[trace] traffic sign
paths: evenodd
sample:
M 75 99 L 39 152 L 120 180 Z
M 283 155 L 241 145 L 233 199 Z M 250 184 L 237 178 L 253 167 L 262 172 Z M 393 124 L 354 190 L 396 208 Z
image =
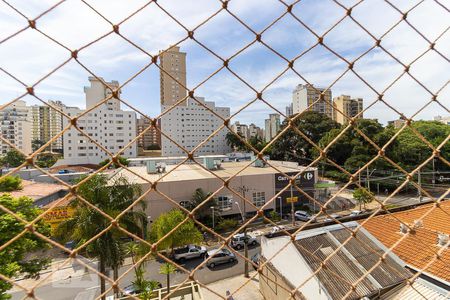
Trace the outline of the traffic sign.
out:
M 294 203 L 298 202 L 298 197 L 290 197 L 286 198 L 287 203 Z

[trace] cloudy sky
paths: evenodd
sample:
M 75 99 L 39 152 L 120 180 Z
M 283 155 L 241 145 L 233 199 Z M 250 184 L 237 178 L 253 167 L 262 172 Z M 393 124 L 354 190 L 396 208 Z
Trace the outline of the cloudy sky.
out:
M 300 20 L 320 36 L 325 33 L 324 43 L 335 52 L 350 61 L 355 59 L 372 47 L 376 41 L 348 17 L 330 31 L 331 27 L 346 15 L 346 11 L 332 0 L 303 0 L 295 5 L 291 15 L 287 14 L 266 30 L 269 25 L 286 12 L 286 6 L 276 0 L 230 0 L 228 9 L 257 33 L 263 31 L 262 40 L 274 50 L 255 42 L 230 61 L 230 68 L 258 91 L 269 85 L 263 95 L 264 99 L 283 113 L 290 102 L 292 90 L 304 81 L 290 69 L 274 82 L 271 81 L 286 69 L 287 65 L 275 52 L 291 60 L 315 44 L 318 39 L 295 19 Z M 111 31 L 111 24 L 93 11 L 87 4 L 93 7 L 113 24 L 120 22 L 139 8 L 148 5 L 120 26 L 120 32 L 148 53 L 155 54 L 187 37 L 187 31 L 154 4 L 146 1 L 67 0 L 37 20 L 36 25 L 38 29 L 61 44 L 57 44 L 35 30 L 28 29 L 0 44 L 0 67 L 28 85 L 32 85 L 70 57 L 70 52 L 61 45 L 73 50 L 78 49 Z M 431 94 L 439 91 L 438 99 L 446 108 L 433 103 L 423 109 L 414 119 L 430 119 L 437 115 L 450 115 L 450 86 L 446 85 L 450 77 L 450 32 L 446 32 L 450 24 L 449 2 L 400 0 L 390 1 L 404 12 L 417 5 L 408 15 L 406 20 L 425 36 L 420 36 L 409 24 L 402 22 L 388 33 L 383 35 L 401 19 L 401 13 L 382 0 L 365 0 L 352 9 L 352 16 L 377 38 L 382 37 L 381 45 L 405 65 L 411 64 L 410 73 L 427 88 L 425 89 L 406 73 L 384 93 L 387 103 L 411 117 L 431 99 Z M 308 82 L 324 87 L 331 87 L 334 96 L 345 94 L 364 98 L 366 107 L 376 100 L 376 93 L 352 72 L 347 72 L 335 83 L 336 79 L 346 71 L 348 65 L 320 44 L 296 60 L 294 67 Z M 126 81 L 150 62 L 149 57 L 119 36 L 113 33 L 79 51 L 79 59 L 89 70 L 107 80 Z M 195 38 L 225 60 L 255 40 L 255 35 L 226 11 L 221 11 L 195 31 Z M 89 73 L 72 60 L 36 86 L 35 91 L 41 98 L 59 100 L 71 106 L 84 107 L 83 86 L 87 85 Z M 255 97 L 255 93 L 227 70 L 222 70 L 198 88 L 196 94 L 214 101 L 220 106 L 230 106 L 233 114 Z M 354 70 L 378 92 L 383 92 L 405 69 L 392 57 L 377 47 L 355 62 Z M 152 117 L 160 113 L 159 102 L 159 70 L 152 65 L 124 87 L 122 98 Z M 157 3 L 187 28 L 193 29 L 220 9 L 223 4 L 218 0 L 161 0 Z M 178 44 L 187 54 L 188 87 L 194 87 L 222 66 L 222 62 L 196 42 L 188 39 Z M 27 20 L 3 2 L 0 2 L 0 42 L 28 25 Z M 29 19 L 34 19 L 59 1 L 41 0 L 7 1 Z M 237 114 L 235 119 L 245 123 L 253 122 L 262 126 L 265 118 L 274 111 L 264 103 L 256 102 Z M 7 103 L 24 92 L 24 87 L 0 70 L 0 103 Z M 397 113 L 381 103 L 376 103 L 365 112 L 366 117 L 378 119 L 383 122 L 398 118 Z M 431 41 L 437 40 L 435 47 L 439 52 L 427 51 L 430 45 L 423 37 Z M 349 7 L 361 1 L 339 0 L 343 6 Z M 25 100 L 31 104 L 37 101 L 28 95 Z

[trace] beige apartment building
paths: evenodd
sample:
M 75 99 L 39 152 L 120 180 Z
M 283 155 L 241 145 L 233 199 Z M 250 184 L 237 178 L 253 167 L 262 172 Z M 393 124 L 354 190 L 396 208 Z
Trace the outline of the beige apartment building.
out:
M 264 138 L 266 142 L 270 142 L 278 133 L 280 129 L 280 115 L 275 113 L 273 114 L 269 114 L 269 118 L 265 119 L 265 123 Z
M 160 66 L 162 70 L 160 72 L 160 93 L 161 105 L 167 106 L 172 106 L 187 95 L 186 86 L 186 52 L 180 52 L 180 47 L 172 47 L 164 52 L 160 52 Z M 186 103 L 182 104 L 186 106 Z
M 21 151 L 26 155 L 31 154 L 32 150 L 31 145 L 31 122 L 29 118 L 29 108 L 24 100 L 18 100 L 0 110 L 0 131 L 1 135 L 4 140 L 0 140 L 0 153 L 3 154 L 12 149 L 10 145 L 14 145 L 15 148 Z M 4 141 L 5 139 L 8 143 Z
M 60 133 L 63 129 L 63 115 L 58 111 L 47 105 L 34 105 L 30 107 L 30 116 L 32 123 L 32 133 L 31 131 L 32 140 L 38 140 L 44 143 L 48 142 L 52 138 Z M 63 142 L 62 135 L 49 145 L 49 150 L 53 152 L 58 152 L 62 153 L 63 149 Z M 61 101 L 55 101 L 49 100 L 48 103 L 61 111 L 64 111 L 66 107 Z
M 317 87 L 313 85 L 308 84 L 304 85 L 300 84 L 294 89 L 292 98 L 293 104 L 293 114 L 301 113 L 306 110 L 311 111 L 315 111 L 319 113 L 325 114 L 331 118 L 333 118 L 332 97 L 332 93 L 330 89 L 325 90 L 325 88 Z M 318 100 L 322 92 L 324 95 L 322 100 Z
M 363 98 L 352 98 L 348 95 L 341 95 L 333 99 L 334 107 L 333 119 L 340 124 L 347 124 L 350 118 L 354 118 L 357 114 L 358 118 L 363 118 L 363 114 L 359 114 L 363 109 Z
M 147 213 L 154 221 L 160 214 L 177 207 L 163 195 L 165 195 L 183 207 L 188 204 L 196 188 L 202 188 L 206 193 L 219 191 L 215 196 L 217 203 L 216 209 L 223 215 L 239 215 L 239 207 L 249 213 L 257 209 L 249 204 L 244 205 L 243 201 L 239 196 L 243 196 L 258 208 L 273 200 L 263 209 L 280 211 L 280 204 L 286 214 L 290 209 L 290 203 L 287 203 L 286 198 L 292 196 L 289 188 L 277 195 L 289 182 L 288 178 L 272 167 L 263 165 L 262 161 L 258 161 L 244 170 L 230 181 L 229 186 L 240 195 L 235 195 L 229 188 L 224 187 L 222 182 L 219 178 L 226 180 L 239 172 L 248 165 L 249 161 L 237 162 L 222 162 L 211 157 L 196 158 L 198 162 L 203 164 L 209 171 L 196 164 L 183 164 L 178 167 L 162 163 L 158 163 L 156 159 L 147 162 L 147 166 L 129 166 L 130 171 L 123 169 L 118 170 L 114 176 L 125 176 L 129 181 L 140 185 L 144 194 L 151 187 L 150 183 L 158 180 L 157 189 L 159 193 L 152 191 L 145 196 L 147 207 Z M 270 161 L 270 163 L 276 165 L 278 169 L 288 175 L 292 176 L 304 171 L 297 179 L 297 185 L 314 198 L 314 186 L 317 181 L 318 176 L 316 167 L 307 169 L 293 162 Z M 292 195 L 298 197 L 299 201 L 296 205 L 308 203 L 308 199 L 293 188 Z
M 158 129 L 152 126 L 151 127 L 151 122 L 148 118 L 142 117 L 136 120 L 136 134 L 139 135 L 144 131 L 145 133 L 140 136 L 137 141 L 139 148 L 143 150 L 150 150 L 149 148 L 156 145 L 161 147 L 161 133 L 160 131 L 161 127 L 161 123 L 159 118 L 156 125 Z M 145 131 L 148 128 L 150 128 L 146 131 Z

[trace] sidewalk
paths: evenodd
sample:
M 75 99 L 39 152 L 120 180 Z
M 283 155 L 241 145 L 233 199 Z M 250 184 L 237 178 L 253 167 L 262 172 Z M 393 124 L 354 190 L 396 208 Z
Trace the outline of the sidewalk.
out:
M 222 298 L 205 288 L 202 288 L 202 291 L 204 299 L 213 300 L 226 298 L 226 292 L 229 291 L 232 295 L 234 300 L 245 300 L 249 299 L 256 300 L 264 300 L 259 290 L 259 275 L 247 282 L 249 279 L 241 275 L 221 280 L 207 285 L 207 287 L 214 291 L 222 296 Z M 250 276 L 254 275 L 257 272 L 253 271 L 254 272 L 250 272 Z M 239 291 L 235 291 L 239 289 Z

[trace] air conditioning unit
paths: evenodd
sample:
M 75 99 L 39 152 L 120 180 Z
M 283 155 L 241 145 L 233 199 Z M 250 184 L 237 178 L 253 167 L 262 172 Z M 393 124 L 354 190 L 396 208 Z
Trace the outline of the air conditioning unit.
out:
M 450 239 L 450 235 L 449 234 L 439 233 L 438 236 L 438 246 L 440 247 L 444 247 L 449 244 Z
M 407 234 L 409 230 L 408 226 L 402 223 L 400 225 L 400 232 L 403 234 Z
M 154 174 L 158 172 L 156 164 L 156 161 L 153 160 L 147 161 L 146 167 L 147 165 L 147 173 L 150 174 Z

